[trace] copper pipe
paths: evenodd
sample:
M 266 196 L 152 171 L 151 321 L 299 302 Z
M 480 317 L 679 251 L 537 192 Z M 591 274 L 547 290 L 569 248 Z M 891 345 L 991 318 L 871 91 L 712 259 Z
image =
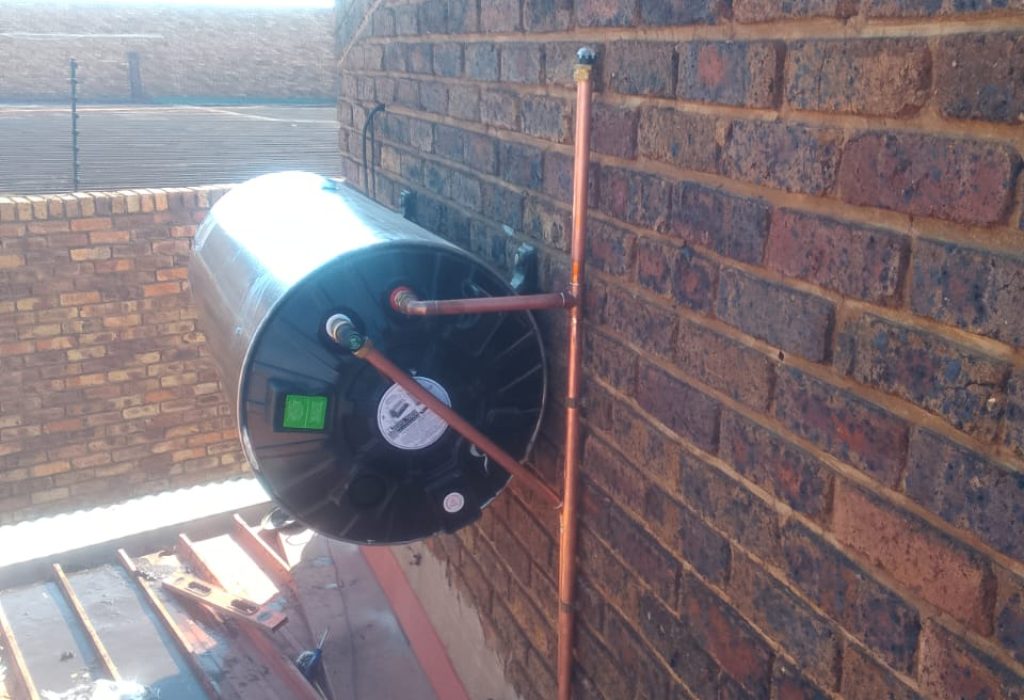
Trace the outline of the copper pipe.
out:
M 340 345 L 351 350 L 355 356 L 365 361 L 376 369 L 382 375 L 404 389 L 414 398 L 443 420 L 451 428 L 473 444 L 488 457 L 533 489 L 553 507 L 557 507 L 562 503 L 559 495 L 538 477 L 521 465 L 518 461 L 422 386 L 411 376 L 378 351 L 369 340 L 356 331 L 350 319 L 339 314 L 328 319 L 326 327 L 328 335 Z
M 560 527 L 557 667 L 558 700 L 570 700 L 572 693 L 571 682 L 573 661 L 576 573 L 576 550 L 578 530 L 579 472 L 579 406 L 581 363 L 580 303 L 569 309 L 569 334 L 563 505 Z M 592 87 L 591 74 L 596 55 L 592 49 L 583 48 L 578 51 L 574 76 L 577 86 L 573 204 L 569 292 L 575 300 L 581 299 L 584 277 L 584 264 L 590 148 L 590 134 Z
M 413 316 L 430 316 L 489 313 L 564 308 L 569 308 L 577 302 L 568 292 L 524 295 L 437 300 L 420 300 L 409 287 L 397 287 L 390 296 L 390 303 L 394 311 Z

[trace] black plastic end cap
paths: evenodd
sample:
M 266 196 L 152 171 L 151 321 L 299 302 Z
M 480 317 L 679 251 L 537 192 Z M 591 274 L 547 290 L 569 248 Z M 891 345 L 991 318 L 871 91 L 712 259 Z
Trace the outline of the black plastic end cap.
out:
M 597 56 L 596 51 L 590 47 L 581 47 L 577 53 L 577 61 L 579 64 L 591 66 L 596 62 Z

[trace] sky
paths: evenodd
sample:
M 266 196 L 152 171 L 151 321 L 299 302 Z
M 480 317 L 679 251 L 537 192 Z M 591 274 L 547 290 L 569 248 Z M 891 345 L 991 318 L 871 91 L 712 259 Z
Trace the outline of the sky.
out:
M 334 0 L 63 0 L 69 4 L 78 5 L 144 5 L 191 6 L 234 7 L 282 7 L 305 8 L 329 8 L 334 6 Z

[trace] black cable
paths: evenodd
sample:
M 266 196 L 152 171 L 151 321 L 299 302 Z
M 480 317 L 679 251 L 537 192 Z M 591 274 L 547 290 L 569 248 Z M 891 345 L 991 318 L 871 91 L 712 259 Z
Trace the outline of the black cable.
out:
M 385 105 L 382 103 L 378 103 L 367 116 L 362 132 L 362 152 L 364 183 L 364 190 L 368 196 L 376 197 L 376 177 L 375 156 L 376 148 L 375 133 L 372 129 L 374 119 L 377 114 L 385 111 Z M 371 139 L 371 156 L 370 160 L 373 161 L 373 178 L 372 195 L 367 154 L 367 138 L 368 132 Z

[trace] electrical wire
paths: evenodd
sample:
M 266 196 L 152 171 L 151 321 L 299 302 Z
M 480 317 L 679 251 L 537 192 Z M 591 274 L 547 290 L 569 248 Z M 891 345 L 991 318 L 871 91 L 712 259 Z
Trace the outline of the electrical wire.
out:
M 386 107 L 383 103 L 378 103 L 367 116 L 362 132 L 362 152 L 364 189 L 367 195 L 376 198 L 376 141 L 373 126 L 376 115 L 385 111 Z M 368 135 L 371 142 L 371 150 L 369 162 L 367 156 L 367 139 Z M 371 185 L 370 165 L 372 165 L 372 192 Z

